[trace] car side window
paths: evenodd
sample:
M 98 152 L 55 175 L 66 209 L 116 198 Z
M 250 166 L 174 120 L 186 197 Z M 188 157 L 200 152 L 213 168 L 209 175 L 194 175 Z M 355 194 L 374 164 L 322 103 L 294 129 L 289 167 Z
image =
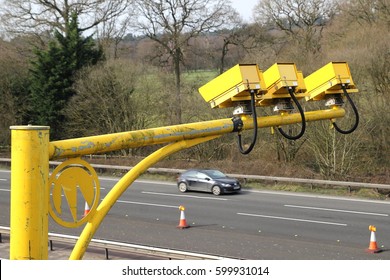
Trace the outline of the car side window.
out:
M 186 177 L 195 178 L 197 177 L 197 173 L 199 172 L 193 171 L 189 171 L 186 175 Z
M 223 173 L 217 170 L 211 170 L 209 171 L 208 171 L 210 175 L 210 177 L 215 178 L 223 178 L 227 176 Z
M 201 172 L 197 172 L 196 176 L 198 180 L 199 179 L 204 180 L 209 178 L 210 177 L 206 174 Z

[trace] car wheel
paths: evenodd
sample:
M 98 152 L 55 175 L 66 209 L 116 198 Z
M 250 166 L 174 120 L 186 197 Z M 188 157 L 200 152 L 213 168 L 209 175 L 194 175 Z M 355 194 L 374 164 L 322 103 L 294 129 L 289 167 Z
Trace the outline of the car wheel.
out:
M 221 188 L 218 186 L 213 186 L 212 189 L 212 193 L 215 195 L 220 195 L 222 192 Z
M 179 191 L 184 193 L 185 192 L 188 190 L 187 184 L 184 182 L 180 182 L 178 186 Z

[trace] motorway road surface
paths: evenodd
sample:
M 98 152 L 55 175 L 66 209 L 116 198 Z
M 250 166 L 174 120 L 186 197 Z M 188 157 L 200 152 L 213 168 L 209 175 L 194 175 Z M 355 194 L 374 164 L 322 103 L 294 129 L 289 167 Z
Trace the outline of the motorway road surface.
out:
M 139 180 L 135 182 L 120 198 L 107 215 L 93 238 L 105 239 L 195 252 L 244 259 L 315 260 L 341 259 L 345 260 L 362 259 L 390 259 L 390 225 L 389 221 L 390 209 L 390 202 L 281 192 L 244 190 L 239 194 L 216 196 L 206 193 L 190 192 L 182 194 L 178 191 L 175 183 Z M 0 169 L 0 226 L 9 226 L 10 171 Z M 378 246 L 384 250 L 378 254 L 366 253 L 370 240 L 369 224 L 377 227 L 376 237 Z M 49 228 L 50 232 L 75 235 L 79 235 L 84 227 L 73 229 L 60 227 L 51 218 Z M 118 180 L 117 178 L 101 177 L 101 199 L 108 193 Z M 190 228 L 181 230 L 176 227 L 179 223 L 180 217 L 179 205 L 184 205 L 186 221 Z M 79 208 L 83 211 L 83 204 L 81 200 Z

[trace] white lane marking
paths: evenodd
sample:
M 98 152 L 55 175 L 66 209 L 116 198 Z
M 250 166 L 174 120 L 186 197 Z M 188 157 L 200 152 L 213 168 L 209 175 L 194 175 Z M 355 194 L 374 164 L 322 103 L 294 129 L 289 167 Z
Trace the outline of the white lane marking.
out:
M 273 216 L 262 215 L 246 213 L 237 213 L 237 215 L 249 216 L 254 217 L 266 218 L 275 219 L 285 220 L 303 222 L 312 223 L 323 224 L 341 226 L 347 226 L 347 224 L 337 223 L 328 222 L 322 221 L 312 220 L 300 219 L 283 217 Z
M 151 184 L 166 185 L 173 186 L 177 184 L 173 182 L 165 182 L 149 180 L 142 179 L 138 179 L 133 182 L 134 183 Z M 112 181 L 117 182 L 122 178 L 116 178 L 102 177 L 98 177 L 103 181 Z
M 263 194 L 273 195 L 292 196 L 298 197 L 315 198 L 329 200 L 338 200 L 342 201 L 359 202 L 368 203 L 385 204 L 389 205 L 390 203 L 389 201 L 377 200 L 364 199 L 350 198 L 332 196 L 320 195 L 322 196 L 316 195 L 306 194 L 294 193 L 278 191 L 266 191 L 248 190 L 244 190 L 244 192 L 249 192 Z
M 173 186 L 177 185 L 176 183 L 167 181 L 166 182 L 162 181 L 157 181 L 141 179 L 139 179 L 135 180 L 136 183 L 151 184 L 166 185 Z
M 286 207 L 297 208 L 314 210 L 327 211 L 338 212 L 356 214 L 368 215 L 379 216 L 384 216 L 386 217 L 390 215 L 386 214 L 378 213 L 366 212 L 354 211 L 337 209 L 323 208 L 313 207 L 294 205 L 283 205 Z
M 166 205 L 161 204 L 145 203 L 141 202 L 129 201 L 118 200 L 116 201 L 120 203 L 133 204 L 141 205 L 152 206 L 161 207 L 170 208 L 174 208 L 178 209 L 179 207 L 180 206 Z
M 10 192 L 12 190 L 6 189 L 0 189 L 0 191 Z
M 0 181 L 7 181 L 7 179 L 0 178 Z
M 206 200 L 219 200 L 226 201 L 229 199 L 223 198 L 207 197 L 203 197 L 188 195 L 172 194 L 162 193 L 154 192 L 142 191 L 142 193 L 147 194 L 159 195 L 164 196 L 171 196 L 187 198 L 208 199 Z

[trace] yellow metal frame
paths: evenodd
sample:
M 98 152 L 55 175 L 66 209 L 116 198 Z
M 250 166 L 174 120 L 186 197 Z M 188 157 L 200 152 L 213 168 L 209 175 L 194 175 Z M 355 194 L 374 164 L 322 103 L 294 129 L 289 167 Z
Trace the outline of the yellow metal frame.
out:
M 295 92 L 299 94 L 301 93 L 305 93 L 307 92 L 307 89 L 304 81 L 304 77 L 302 71 L 298 70 L 297 72 L 298 82 L 298 87 L 296 87 Z M 306 96 L 308 94 L 305 94 L 305 95 Z
M 10 259 L 48 259 L 48 219 L 49 191 L 48 187 L 49 159 L 71 158 L 89 154 L 102 153 L 121 149 L 138 147 L 158 144 L 171 143 L 151 155 L 141 162 L 122 178 L 98 206 L 96 210 L 86 225 L 71 255 L 70 259 L 81 259 L 89 242 L 102 220 L 118 198 L 141 173 L 161 159 L 175 152 L 216 138 L 224 134 L 237 131 L 231 118 L 225 119 L 142 130 L 49 142 L 49 129 L 33 126 L 12 126 L 12 140 L 11 197 L 11 226 Z M 284 115 L 277 115 L 257 118 L 258 128 L 273 127 L 301 122 L 301 114 L 295 113 Z M 329 120 L 344 117 L 345 109 L 335 107 L 331 109 L 307 112 L 305 114 L 306 121 Z M 242 130 L 254 129 L 253 121 L 250 117 L 242 115 Z M 25 207 L 31 203 L 31 207 Z
M 117 200 L 138 177 L 154 164 L 168 156 L 176 152 L 219 137 L 220 136 L 211 136 L 209 137 L 199 138 L 179 141 L 168 145 L 156 151 L 143 160 L 134 167 L 124 176 L 118 182 L 102 201 L 98 207 L 95 214 L 85 227 L 78 240 L 70 256 L 69 260 L 77 260 L 82 259 L 83 255 L 84 255 L 89 243 L 106 215 Z
M 45 126 L 11 126 L 11 140 L 12 144 L 11 149 L 11 198 L 10 221 L 10 259 L 29 260 L 48 259 L 48 216 L 49 194 L 48 188 L 49 162 L 49 127 Z

